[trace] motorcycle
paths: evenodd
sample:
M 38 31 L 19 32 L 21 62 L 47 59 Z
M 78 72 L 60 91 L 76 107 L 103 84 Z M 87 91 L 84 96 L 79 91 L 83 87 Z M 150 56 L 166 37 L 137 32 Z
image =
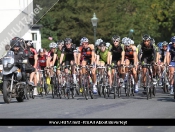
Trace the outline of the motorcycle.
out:
M 25 88 L 26 82 L 23 82 L 21 81 L 22 77 L 21 69 L 19 69 L 16 65 L 14 58 L 14 52 L 12 51 L 8 51 L 5 57 L 4 56 L 2 60 L 3 68 L 2 72 L 3 78 L 3 87 L 2 85 L 3 91 L 3 98 L 5 103 L 9 103 L 11 102 L 11 98 L 16 98 L 18 102 L 23 102 L 25 95 Z M 26 64 L 27 62 L 27 60 L 25 59 L 21 60 L 18 60 L 18 64 Z

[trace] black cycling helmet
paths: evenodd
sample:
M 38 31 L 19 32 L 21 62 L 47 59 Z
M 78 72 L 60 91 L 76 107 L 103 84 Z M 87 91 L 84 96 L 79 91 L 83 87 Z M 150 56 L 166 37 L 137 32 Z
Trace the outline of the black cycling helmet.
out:
M 64 44 L 64 40 L 58 40 L 57 43 L 58 46 L 61 45 L 63 46 Z
M 115 34 L 112 38 L 113 42 L 114 40 L 118 40 L 119 41 L 120 40 L 120 36 L 116 35 Z
M 99 46 L 102 47 L 102 46 L 106 46 L 106 42 L 100 42 Z
M 70 43 L 72 43 L 72 39 L 71 38 L 67 38 L 63 41 L 65 41 L 65 44 Z
M 11 48 L 16 47 L 20 47 L 20 43 L 19 39 L 15 39 L 15 38 L 11 40 L 10 43 Z
M 148 34 L 144 34 L 146 35 L 143 35 L 142 39 L 143 41 L 147 40 L 151 40 L 151 38 Z

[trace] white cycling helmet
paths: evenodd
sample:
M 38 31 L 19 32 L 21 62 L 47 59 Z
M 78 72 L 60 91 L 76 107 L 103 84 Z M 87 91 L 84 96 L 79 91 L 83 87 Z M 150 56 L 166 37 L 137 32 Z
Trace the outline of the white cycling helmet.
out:
M 81 37 L 80 43 L 89 42 L 88 38 L 84 37 L 82 39 Z
M 55 42 L 51 42 L 49 45 L 50 48 L 57 48 L 57 44 Z
M 131 40 L 131 44 L 134 44 L 134 42 L 135 41 Z
M 100 43 L 104 41 L 100 38 L 101 39 L 97 39 L 95 43 L 95 46 L 99 46 Z
M 106 44 L 106 47 L 109 47 L 110 45 L 110 43 L 108 41 Z
M 124 45 L 127 46 L 131 45 L 131 43 L 132 43 L 130 38 L 125 38 L 123 42 Z

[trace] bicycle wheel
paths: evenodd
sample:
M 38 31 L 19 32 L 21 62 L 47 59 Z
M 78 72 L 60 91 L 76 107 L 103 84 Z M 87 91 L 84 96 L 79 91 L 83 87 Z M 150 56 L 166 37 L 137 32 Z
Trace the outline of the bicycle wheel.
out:
M 107 90 L 106 86 L 103 86 L 104 94 L 104 98 L 108 97 L 107 96 Z
M 71 89 L 72 100 L 73 99 L 75 98 L 76 90 L 76 85 L 74 83 L 74 85 Z
M 89 93 L 92 100 L 94 98 L 93 89 L 93 84 L 91 83 L 90 82 L 89 86 L 88 90 L 89 88 Z
M 55 90 L 54 85 L 53 87 L 53 83 L 51 86 L 52 91 L 52 95 L 53 99 L 55 96 L 54 92 Z
M 155 86 L 153 86 L 151 91 L 152 91 L 153 96 L 157 95 L 156 94 L 156 90 Z
M 118 81 L 116 74 L 117 73 L 114 74 L 113 85 L 114 95 L 113 96 L 115 100 L 116 96 L 116 88 L 117 88 L 117 92 L 120 92 L 118 91 L 119 89 L 117 87 Z M 119 94 L 118 93 L 118 95 L 119 95 Z
M 83 92 L 86 99 L 87 100 L 88 100 L 88 96 L 89 90 L 87 86 L 87 78 L 85 74 L 83 78 L 84 78 L 83 81 L 84 79 L 83 83 L 84 81 L 83 85 L 84 83 L 84 89 L 83 87 L 84 92 Z
M 147 69 L 146 76 L 146 86 L 147 98 L 148 101 L 150 94 L 150 86 L 149 82 L 150 84 L 150 79 L 148 70 Z
M 127 96 L 130 97 L 131 91 L 131 79 L 128 74 L 127 85 L 127 91 L 126 89 L 127 93 Z

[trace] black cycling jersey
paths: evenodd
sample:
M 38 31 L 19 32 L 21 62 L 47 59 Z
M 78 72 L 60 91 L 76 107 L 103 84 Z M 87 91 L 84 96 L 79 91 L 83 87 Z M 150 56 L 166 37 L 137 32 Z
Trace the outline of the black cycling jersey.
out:
M 63 47 L 61 53 L 63 53 L 65 56 L 65 61 L 69 61 L 74 60 L 74 52 L 76 49 L 75 45 L 72 45 L 70 49 L 69 49 L 65 46 Z
M 112 61 L 117 61 L 121 60 L 123 48 L 120 46 L 117 47 L 113 46 L 110 51 L 112 54 Z
M 175 49 L 172 45 L 171 48 L 169 50 L 171 57 L 171 61 L 174 62 L 175 62 Z
M 164 60 L 167 50 L 160 49 L 159 53 L 161 56 L 160 61 L 163 62 L 164 62 Z
M 143 61 L 147 60 L 147 62 L 150 62 L 154 60 L 156 56 L 156 53 L 153 45 L 151 43 L 150 46 L 146 47 L 143 43 L 141 48 L 142 56 L 141 61 Z

